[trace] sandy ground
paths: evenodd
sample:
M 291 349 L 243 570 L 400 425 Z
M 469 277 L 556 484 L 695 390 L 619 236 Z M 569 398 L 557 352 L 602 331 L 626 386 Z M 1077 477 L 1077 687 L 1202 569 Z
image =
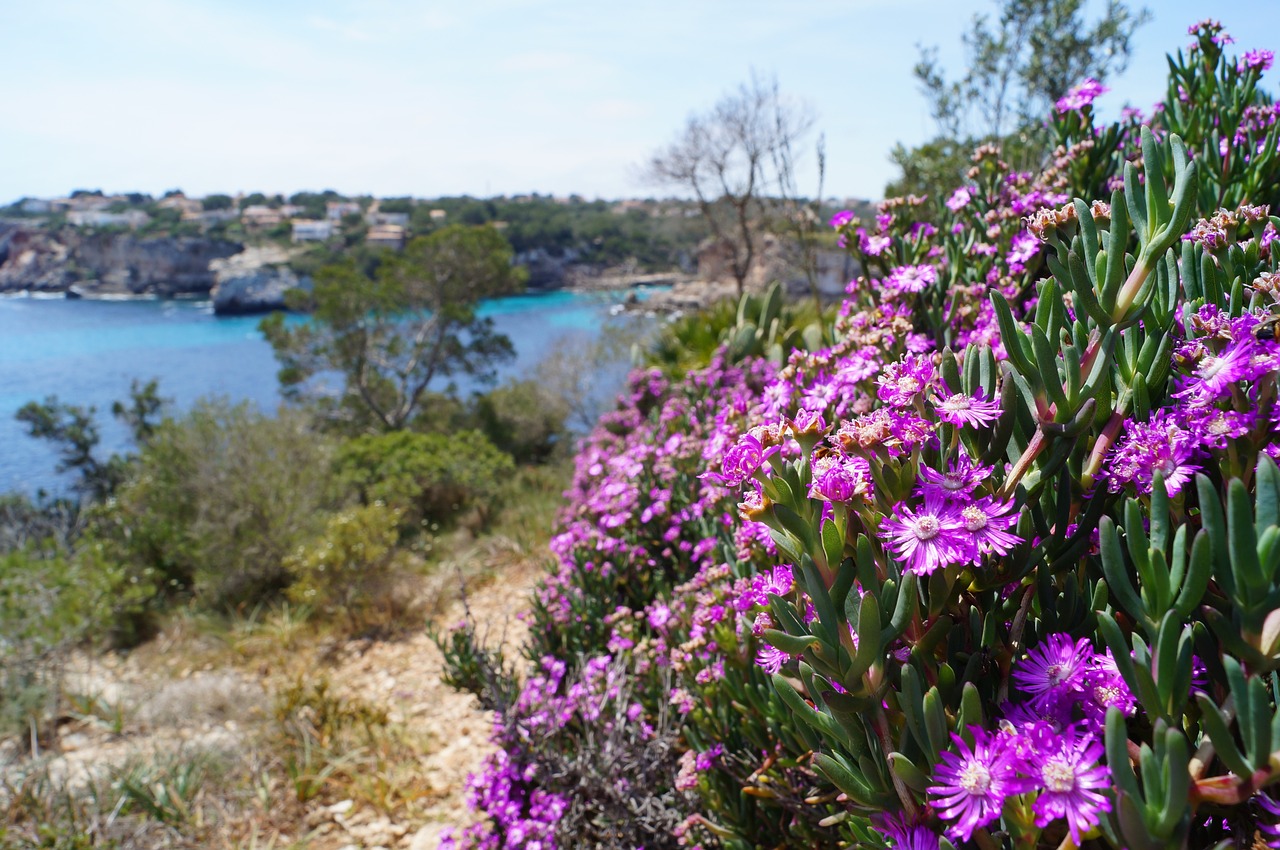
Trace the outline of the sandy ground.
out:
M 44 754 L 50 775 L 74 786 L 85 785 L 94 774 L 142 759 L 162 760 L 192 750 L 251 761 L 261 756 L 245 745 L 271 721 L 271 695 L 301 677 L 328 676 L 336 692 L 383 708 L 412 745 L 412 763 L 399 765 L 422 789 L 417 799 L 392 818 L 370 806 L 324 795 L 290 813 L 272 802 L 264 802 L 265 843 L 256 840 L 252 846 L 301 846 L 326 850 L 385 847 L 428 850 L 437 846 L 442 829 L 467 824 L 464 781 L 488 752 L 492 715 L 481 710 L 474 695 L 458 693 L 440 681 L 444 659 L 424 631 L 391 641 L 354 640 L 302 648 L 296 653 L 230 653 L 200 644 L 209 639 L 190 633 L 164 635 L 129 656 L 110 655 L 76 659 L 67 674 L 67 692 L 96 695 L 100 705 L 118 708 L 118 718 L 72 719 L 62 725 L 56 752 Z M 532 559 L 524 559 L 502 568 L 482 585 L 468 589 L 467 600 L 472 614 L 493 643 L 502 638 L 511 659 L 528 631 L 518 617 L 541 570 Z M 433 621 L 444 629 L 464 618 L 463 601 L 455 599 Z M 0 770 L 18 769 L 23 764 L 12 741 L 0 747 Z M 229 845 L 250 846 L 238 838 Z

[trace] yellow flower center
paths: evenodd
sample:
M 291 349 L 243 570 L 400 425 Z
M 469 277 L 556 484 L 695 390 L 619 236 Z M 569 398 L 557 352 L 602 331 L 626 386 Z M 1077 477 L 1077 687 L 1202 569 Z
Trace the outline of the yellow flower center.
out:
M 917 519 L 915 523 L 915 536 L 921 540 L 927 540 L 936 537 L 940 530 L 940 525 L 937 519 L 932 516 L 924 516 Z
M 1052 760 L 1045 764 L 1042 770 L 1042 777 L 1043 783 L 1047 790 L 1060 793 L 1067 793 L 1075 788 L 1075 774 L 1072 766 L 1060 760 Z
M 983 510 L 975 505 L 969 505 L 962 512 L 965 528 L 971 532 L 978 532 L 987 526 L 988 522 L 988 518 Z
M 991 783 L 991 773 L 984 765 L 974 762 L 970 762 L 961 773 L 958 782 L 959 786 L 970 794 L 982 794 L 987 792 Z

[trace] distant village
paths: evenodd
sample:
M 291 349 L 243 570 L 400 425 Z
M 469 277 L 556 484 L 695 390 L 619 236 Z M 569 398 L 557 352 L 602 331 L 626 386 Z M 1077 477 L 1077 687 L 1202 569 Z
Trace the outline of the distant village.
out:
M 290 240 L 295 243 L 326 242 L 338 233 L 342 223 L 348 216 L 357 216 L 368 226 L 364 242 L 371 247 L 403 248 L 408 232 L 411 213 L 381 211 L 379 199 L 373 199 L 366 209 L 360 202 L 352 200 L 325 201 L 324 218 L 306 218 L 307 208 L 296 204 L 241 203 L 244 196 L 230 196 L 231 203 L 225 206 L 215 202 L 211 209 L 207 199 L 189 197 L 180 191 L 166 195 L 154 203 L 155 208 L 176 213 L 180 222 L 198 225 L 203 231 L 215 225 L 238 221 L 247 235 L 265 235 L 278 232 L 282 225 L 288 225 Z M 137 196 L 99 194 L 85 192 L 62 198 L 25 198 L 14 205 L 19 212 L 33 216 L 64 216 L 67 224 L 77 227 L 113 227 L 137 230 L 152 222 L 154 216 L 136 203 Z M 444 209 L 433 209 L 428 213 L 433 220 L 443 221 L 447 215 Z
M 351 257 L 365 270 L 376 267 L 378 252 L 403 250 L 408 240 L 451 224 L 487 224 L 503 231 L 535 290 L 565 286 L 613 288 L 656 282 L 678 284 L 670 297 L 676 310 L 709 300 L 708 285 L 734 291 L 733 247 L 713 237 L 696 202 L 679 199 L 592 200 L 537 194 L 493 197 L 385 198 L 344 196 L 332 190 L 269 196 L 262 193 L 193 197 L 174 189 L 157 198 L 145 193 L 107 194 L 98 190 L 78 190 L 59 198 L 26 197 L 0 209 L 0 292 L 63 292 L 78 296 L 214 294 L 215 309 L 231 311 L 277 308 L 289 286 L 309 286 L 309 276 L 323 264 Z M 744 285 L 754 291 L 777 279 L 799 293 L 815 286 L 827 297 L 839 296 L 856 271 L 852 259 L 824 225 L 828 211 L 816 220 L 819 241 L 810 257 L 810 278 L 801 270 L 794 233 L 787 224 L 762 229 Z M 870 201 L 829 199 L 822 203 L 823 210 L 853 209 L 862 215 L 874 215 Z M 683 283 L 700 283 L 704 288 L 685 295 Z
M 282 240 L 286 238 L 293 243 L 325 243 L 340 235 L 344 226 L 363 225 L 365 245 L 400 250 L 416 228 L 411 227 L 411 219 L 424 217 L 433 227 L 447 222 L 449 210 L 430 206 L 415 214 L 415 207 L 432 202 L 406 198 L 382 199 L 367 197 L 352 200 L 328 191 L 319 196 L 336 195 L 322 203 L 295 203 L 278 196 L 271 200 L 260 193 L 191 197 L 180 191 L 170 191 L 157 200 L 146 194 L 108 194 L 83 190 L 58 198 L 26 197 L 1 210 L 0 214 L 23 217 L 56 218 L 72 227 L 125 229 L 133 231 L 154 229 L 158 219 L 197 228 L 201 234 L 236 223 L 244 236 Z M 696 218 L 698 211 L 691 203 L 677 200 L 630 200 L 604 202 L 613 214 L 623 215 L 636 211 L 653 216 Z M 549 202 L 566 206 L 587 203 L 579 196 L 547 196 L 532 194 L 500 199 L 508 203 Z M 505 230 L 506 221 L 496 220 L 488 223 Z M 316 195 L 300 193 L 314 199 Z

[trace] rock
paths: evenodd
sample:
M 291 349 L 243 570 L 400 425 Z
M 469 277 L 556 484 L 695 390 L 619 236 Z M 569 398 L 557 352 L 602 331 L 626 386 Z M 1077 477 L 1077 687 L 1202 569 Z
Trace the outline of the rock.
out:
M 247 315 L 286 309 L 286 293 L 293 289 L 311 290 L 310 277 L 299 277 L 287 266 L 274 267 L 264 267 L 253 271 L 218 273 L 218 280 L 212 292 L 214 313 L 220 315 Z
M 53 232 L 25 224 L 0 223 L 0 292 L 69 292 L 73 286 L 80 297 L 127 296 L 171 297 L 207 295 L 215 281 L 209 263 L 241 252 L 240 243 L 201 237 L 141 237 L 129 232 L 83 232 L 69 227 Z
M 333 815 L 341 815 L 350 811 L 354 805 L 354 801 L 350 799 L 346 799 L 328 806 L 327 811 Z

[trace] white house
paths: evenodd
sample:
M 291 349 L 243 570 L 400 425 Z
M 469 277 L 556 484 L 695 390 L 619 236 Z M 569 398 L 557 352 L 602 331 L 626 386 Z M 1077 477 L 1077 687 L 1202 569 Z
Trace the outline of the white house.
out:
M 325 220 L 309 220 L 297 219 L 292 222 L 292 242 L 325 241 L 333 235 L 333 222 Z

